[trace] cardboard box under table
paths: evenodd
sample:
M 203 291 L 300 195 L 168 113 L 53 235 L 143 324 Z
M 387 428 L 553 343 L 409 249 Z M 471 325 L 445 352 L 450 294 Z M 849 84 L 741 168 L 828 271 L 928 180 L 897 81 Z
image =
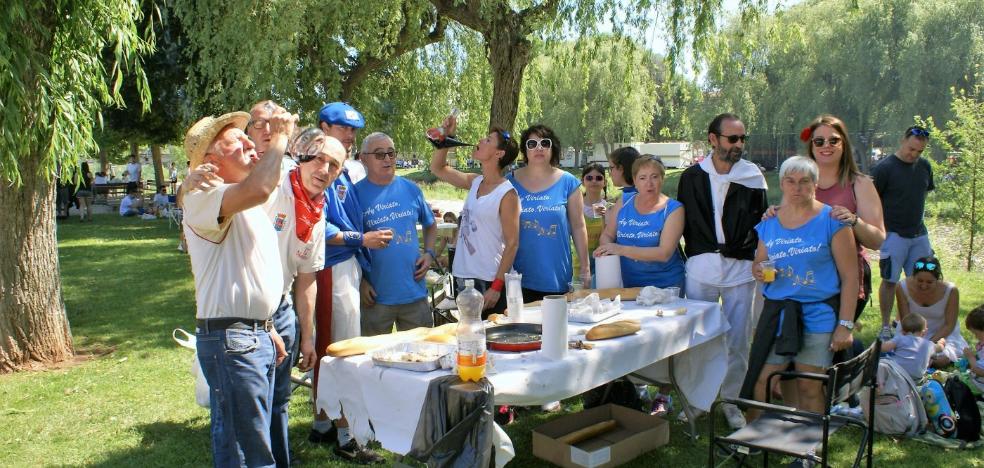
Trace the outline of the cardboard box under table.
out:
M 669 438 L 669 424 L 661 418 L 614 404 L 608 404 L 558 418 L 533 429 L 533 454 L 537 457 L 563 467 L 611 467 L 621 465 L 643 454 L 666 444 Z M 616 427 L 571 445 L 559 439 L 574 432 L 613 419 Z

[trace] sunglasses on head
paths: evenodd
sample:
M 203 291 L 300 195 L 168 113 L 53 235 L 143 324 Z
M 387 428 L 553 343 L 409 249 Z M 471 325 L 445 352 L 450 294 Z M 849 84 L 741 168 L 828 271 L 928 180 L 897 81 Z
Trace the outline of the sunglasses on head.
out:
M 930 136 L 930 132 L 924 128 L 918 127 L 913 127 L 906 132 L 906 136 L 924 137 L 928 138 Z
M 933 272 L 938 268 L 938 264 L 931 262 L 916 261 L 914 265 L 915 269 L 919 270 L 923 270 Z
M 738 135 L 721 135 L 717 135 L 721 138 L 725 138 L 730 144 L 736 144 L 739 140 L 744 143 L 748 137 L 746 134 Z
M 838 146 L 842 142 L 842 138 L 835 136 L 833 136 L 827 139 L 821 137 L 813 138 L 812 140 L 812 144 L 817 147 L 823 147 L 827 142 L 832 146 Z
M 502 131 L 499 131 L 500 136 L 502 137 L 504 141 L 509 141 L 511 138 L 511 133 L 505 130 L 500 130 Z
M 526 149 L 534 149 L 538 147 L 538 146 L 544 149 L 550 149 L 552 146 L 552 142 L 549 138 L 539 139 L 531 139 L 526 140 Z
M 582 178 L 587 181 L 604 181 L 604 176 L 600 175 L 587 175 Z
M 394 150 L 385 151 L 368 152 L 364 154 L 370 154 L 374 156 L 378 160 L 384 160 L 387 158 L 391 158 L 396 159 L 398 156 L 398 152 Z

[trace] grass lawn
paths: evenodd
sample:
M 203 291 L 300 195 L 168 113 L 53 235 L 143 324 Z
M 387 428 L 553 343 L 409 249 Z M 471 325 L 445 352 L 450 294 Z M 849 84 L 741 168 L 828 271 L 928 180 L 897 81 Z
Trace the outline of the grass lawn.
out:
M 80 224 L 74 219 L 60 224 L 58 230 L 64 297 L 77 349 L 90 357 L 74 365 L 42 372 L 26 372 L 0 377 L 0 466 L 200 466 L 210 464 L 208 412 L 193 403 L 193 382 L 189 373 L 192 353 L 175 345 L 169 335 L 176 326 L 193 331 L 194 305 L 193 285 L 187 256 L 176 250 L 178 231 L 163 221 L 144 221 L 97 214 L 94 223 Z M 915 442 L 876 437 L 875 455 L 881 465 L 894 461 L 896 466 L 984 466 L 980 453 L 942 450 Z M 703 438 L 694 444 L 683 433 L 684 425 L 672 422 L 670 445 L 637 459 L 631 466 L 701 467 L 706 462 L 706 425 L 702 424 Z M 306 389 L 296 391 L 291 408 L 291 437 L 295 451 L 303 462 L 312 466 L 342 466 L 327 449 L 310 445 L 306 439 L 311 420 Z M 517 458 L 511 466 L 543 466 L 531 453 L 530 429 L 556 416 L 530 412 L 506 429 L 516 445 Z M 984 274 L 965 273 L 949 267 L 945 275 L 961 287 L 961 319 L 973 307 L 984 302 Z M 832 447 L 836 467 L 846 465 L 858 432 L 847 431 L 834 437 Z M 862 338 L 870 341 L 877 329 L 877 312 L 870 306 L 863 319 Z M 581 407 L 577 398 L 565 402 L 565 411 L 577 411 Z M 942 252 L 944 266 L 956 264 L 949 251 Z

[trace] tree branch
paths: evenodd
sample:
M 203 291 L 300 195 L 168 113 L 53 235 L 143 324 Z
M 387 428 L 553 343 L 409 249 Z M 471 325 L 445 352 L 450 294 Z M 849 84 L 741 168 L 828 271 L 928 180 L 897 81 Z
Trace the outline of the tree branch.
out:
M 357 57 L 350 68 L 345 72 L 341 85 L 340 100 L 349 101 L 358 85 L 372 73 L 384 67 L 403 54 L 427 45 L 443 41 L 448 23 L 447 19 L 438 12 L 434 15 L 422 18 L 420 22 L 412 24 L 409 18 L 406 4 L 403 4 L 404 22 L 397 37 L 397 41 L 380 55 L 374 55 L 364 54 Z
M 430 3 L 437 9 L 438 13 L 452 19 L 468 28 L 481 33 L 487 32 L 491 28 L 491 24 L 487 20 L 481 16 L 481 0 L 468 0 L 464 3 L 460 4 L 455 0 L 430 0 Z

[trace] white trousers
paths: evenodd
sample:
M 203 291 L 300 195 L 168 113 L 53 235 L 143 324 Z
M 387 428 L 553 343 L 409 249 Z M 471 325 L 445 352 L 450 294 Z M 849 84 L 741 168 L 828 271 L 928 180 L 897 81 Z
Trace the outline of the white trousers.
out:
M 362 275 L 361 267 L 354 256 L 347 260 L 332 266 L 332 343 L 347 339 L 361 336 L 360 290 L 359 288 Z
M 721 302 L 723 312 L 731 327 L 727 333 L 726 338 L 728 353 L 727 371 L 720 392 L 721 398 L 736 398 L 739 393 L 747 371 L 752 333 L 755 323 L 755 318 L 752 309 L 753 298 L 755 294 L 756 282 L 754 281 L 730 287 L 718 287 L 699 282 L 690 275 L 686 280 L 686 296 L 691 299 L 712 302 Z

